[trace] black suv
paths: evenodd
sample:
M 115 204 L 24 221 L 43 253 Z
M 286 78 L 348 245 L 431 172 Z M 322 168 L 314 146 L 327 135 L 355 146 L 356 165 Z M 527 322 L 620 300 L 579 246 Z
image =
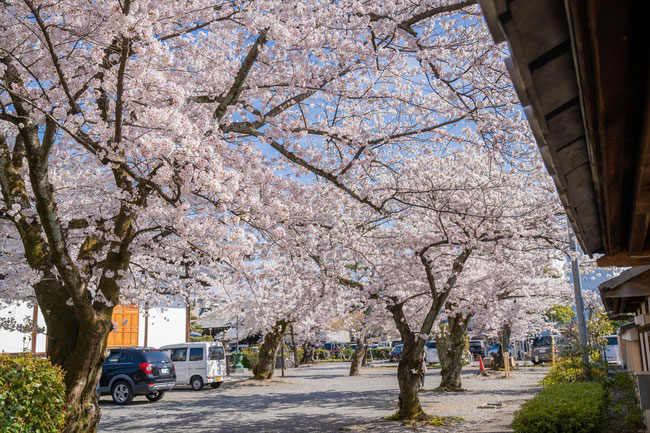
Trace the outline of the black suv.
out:
M 98 387 L 98 395 L 111 395 L 114 402 L 120 405 L 129 404 L 135 395 L 144 395 L 151 401 L 156 401 L 161 399 L 167 390 L 172 389 L 176 382 L 176 375 L 174 365 L 167 354 L 157 349 L 141 348 L 121 348 L 111 350 L 104 363 Z

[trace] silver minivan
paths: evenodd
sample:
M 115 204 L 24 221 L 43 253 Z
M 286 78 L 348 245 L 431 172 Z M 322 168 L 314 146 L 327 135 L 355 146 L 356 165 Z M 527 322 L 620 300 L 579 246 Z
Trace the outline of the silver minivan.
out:
M 202 389 L 204 385 L 208 384 L 213 388 L 218 388 L 222 384 L 226 374 L 226 370 L 225 355 L 223 345 L 219 342 L 189 342 L 162 346 L 160 349 L 169 355 L 174 365 L 176 372 L 176 384 L 189 384 L 194 390 L 198 391 Z

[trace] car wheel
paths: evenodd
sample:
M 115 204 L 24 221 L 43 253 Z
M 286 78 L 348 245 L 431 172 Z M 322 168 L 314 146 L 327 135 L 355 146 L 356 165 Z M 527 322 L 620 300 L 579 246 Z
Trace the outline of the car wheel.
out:
M 215 389 L 219 388 L 222 384 L 224 382 L 213 382 L 215 383 L 211 383 L 210 386 L 214 389 Z
M 196 391 L 200 391 L 203 388 L 204 384 L 202 378 L 199 376 L 194 376 L 191 380 L 190 384 L 191 384 L 192 389 Z
M 122 380 L 115 383 L 112 388 L 111 393 L 112 398 L 115 403 L 119 405 L 124 405 L 129 404 L 132 400 L 134 396 L 131 387 L 128 382 Z
M 144 395 L 150 401 L 154 402 L 159 400 L 162 399 L 165 394 L 165 392 L 163 391 L 158 391 Z

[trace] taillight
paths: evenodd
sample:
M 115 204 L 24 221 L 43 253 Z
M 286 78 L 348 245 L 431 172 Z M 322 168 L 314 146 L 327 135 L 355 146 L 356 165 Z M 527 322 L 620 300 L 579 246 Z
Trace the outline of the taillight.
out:
M 142 363 L 139 364 L 139 365 L 143 372 L 144 372 L 147 374 L 152 374 L 152 366 L 150 363 L 146 362 Z

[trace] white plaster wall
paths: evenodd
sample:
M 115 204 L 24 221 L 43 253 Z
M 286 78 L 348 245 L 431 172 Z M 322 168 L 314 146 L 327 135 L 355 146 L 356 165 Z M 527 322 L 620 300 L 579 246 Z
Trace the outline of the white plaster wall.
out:
M 149 308 L 148 331 L 148 338 L 147 347 L 155 347 L 182 342 L 185 342 L 186 320 L 186 307 L 170 307 L 166 308 L 156 307 Z M 145 313 L 144 308 L 140 308 L 138 346 L 144 346 L 145 324 Z
M 14 353 L 26 350 L 31 352 L 31 333 L 23 333 L 15 331 L 11 331 L 0 329 L 0 352 Z M 14 318 L 18 323 L 23 324 L 26 317 L 31 320 L 33 313 L 33 308 L 24 303 L 14 303 L 0 309 L 0 317 L 5 318 Z M 46 348 L 46 338 L 44 334 L 37 334 L 36 352 L 45 352 Z M 38 326 L 45 329 L 45 322 L 39 308 L 38 317 Z

